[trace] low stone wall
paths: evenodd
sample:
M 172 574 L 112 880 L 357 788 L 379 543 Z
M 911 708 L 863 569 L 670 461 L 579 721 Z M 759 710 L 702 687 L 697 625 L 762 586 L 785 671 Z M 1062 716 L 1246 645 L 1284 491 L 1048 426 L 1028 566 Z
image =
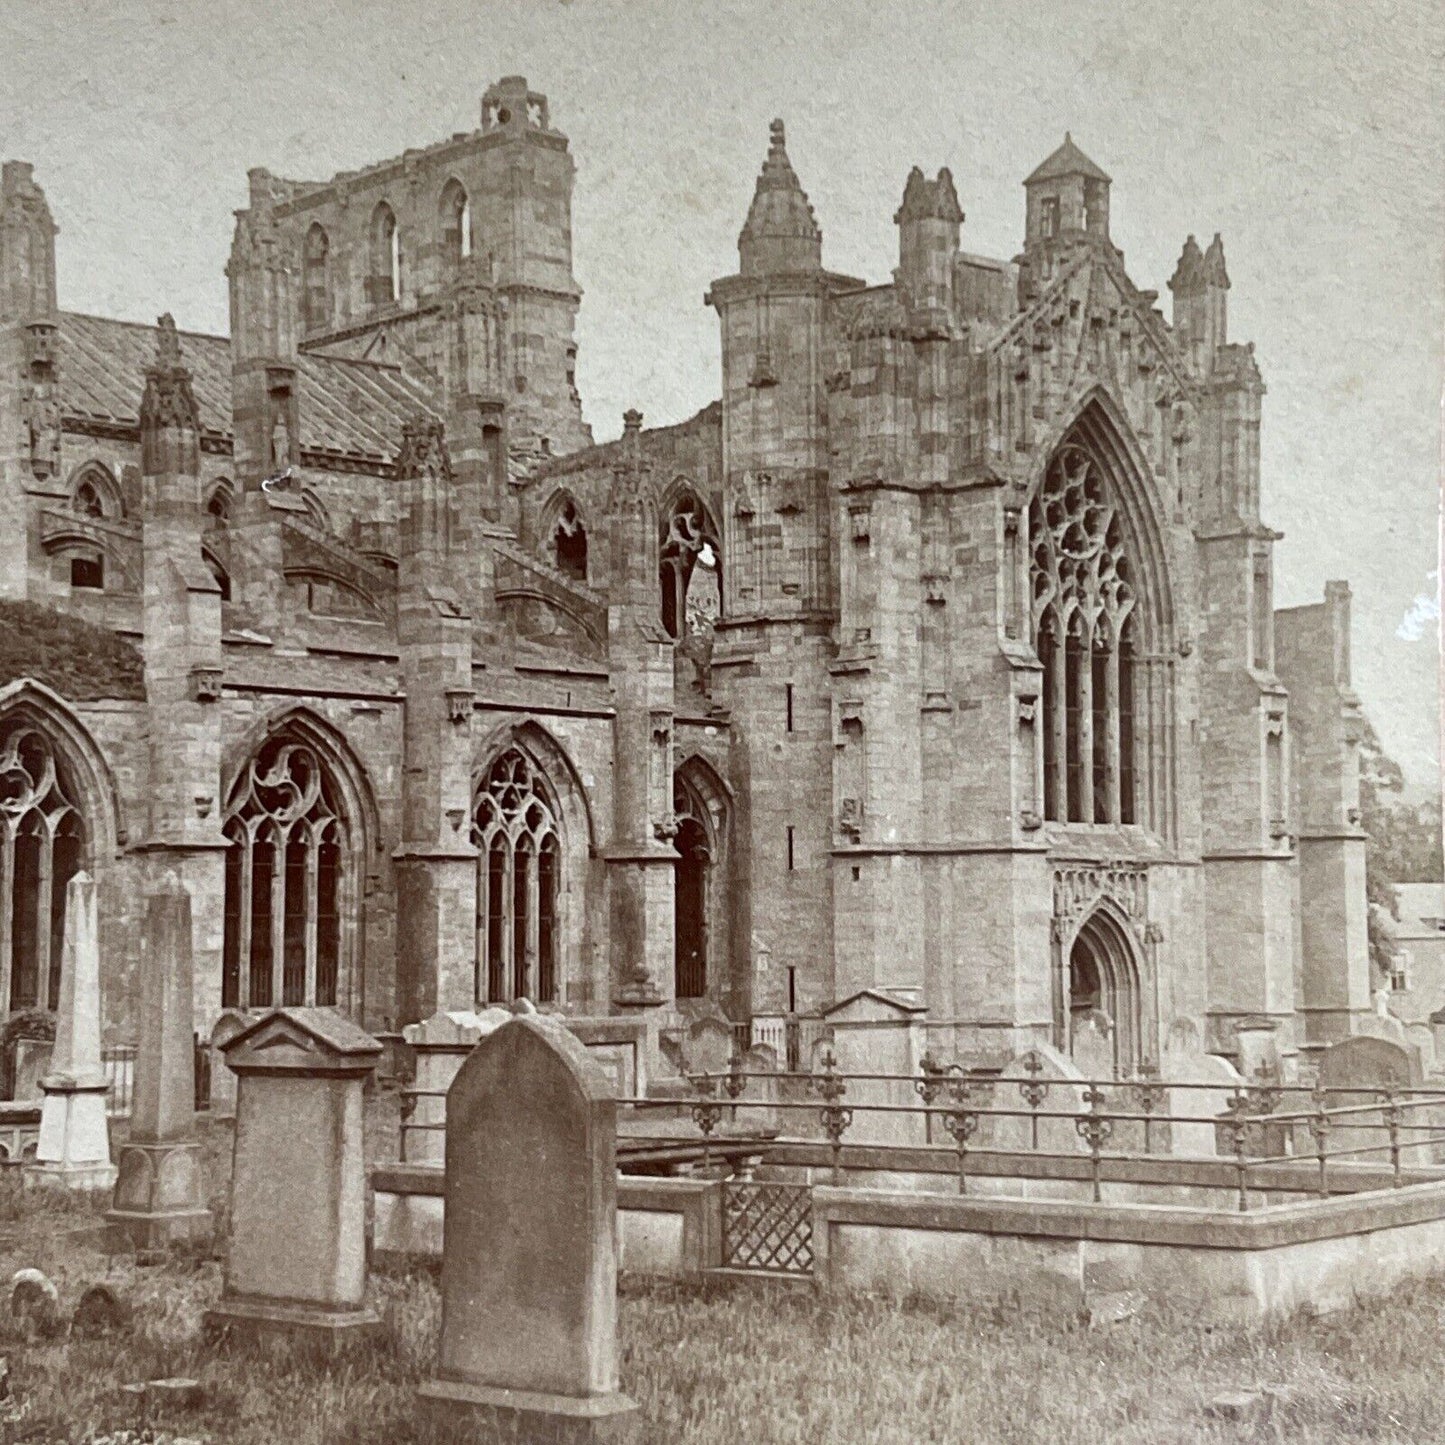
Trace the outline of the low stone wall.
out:
M 1406 1278 L 1445 1271 L 1445 1181 L 1438 1178 L 1393 1188 L 1375 1171 L 1361 1171 L 1354 1194 L 1273 1204 L 1246 1212 L 1170 1205 L 971 1195 L 965 1197 L 816 1184 L 812 1191 L 814 1278 L 825 1288 L 978 1302 L 1042 1293 L 1087 1299 L 1100 1293 L 1130 1291 L 1175 1301 L 1210 1321 L 1256 1320 L 1306 1307 L 1327 1312 L 1359 1297 L 1387 1292 Z M 637 1274 L 695 1277 L 722 1264 L 723 1185 L 716 1181 L 619 1177 L 618 1222 L 621 1267 Z M 442 1246 L 442 1171 L 436 1166 L 397 1165 L 374 1171 L 373 1253 L 378 1256 L 440 1256 Z M 1171 1169 L 1221 1167 L 1162 1160 Z
M 1130 1290 L 1179 1302 L 1208 1320 L 1255 1320 L 1308 1306 L 1324 1312 L 1369 1295 L 1387 1293 L 1404 1279 L 1445 1270 L 1445 1184 L 1433 1182 L 1382 1192 L 1278 1206 L 1248 1214 L 1143 1206 L 907 1196 L 885 1192 L 820 1186 L 813 1190 L 815 1273 L 822 1286 L 973 1301 L 1042 1291 L 1056 1298 L 1061 1288 L 1079 1297 Z
M 715 1183 L 685 1179 L 636 1178 L 623 1175 L 618 1180 L 619 1267 L 641 1274 L 682 1277 L 714 1267 L 720 1262 L 720 1187 Z M 372 1258 L 441 1257 L 443 1242 L 443 1170 L 437 1165 L 396 1164 L 372 1171 L 373 1201 Z

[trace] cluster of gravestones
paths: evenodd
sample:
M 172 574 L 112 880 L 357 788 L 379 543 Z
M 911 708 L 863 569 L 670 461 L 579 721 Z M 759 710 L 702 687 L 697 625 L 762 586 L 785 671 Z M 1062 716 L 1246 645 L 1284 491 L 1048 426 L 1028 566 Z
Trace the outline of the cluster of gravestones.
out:
M 488 1032 L 456 1073 L 446 1096 L 443 1307 L 436 1376 L 420 1390 L 423 1406 L 444 1418 L 489 1419 L 525 1439 L 556 1444 L 626 1438 L 634 1429 L 636 1406 L 618 1391 L 616 1336 L 616 1101 L 606 1073 L 560 1021 L 519 1013 Z M 223 1293 L 203 1321 L 208 1337 L 315 1346 L 328 1354 L 380 1327 L 369 1304 L 362 1093 L 382 1054 L 382 1045 L 332 1009 L 282 1007 L 256 1020 L 224 1044 L 223 1060 L 236 1081 L 232 1184 Z M 194 1122 L 191 1004 L 193 971 L 190 896 L 173 875 L 146 899 L 141 991 L 141 1035 L 131 1133 L 115 1170 L 110 1161 L 99 1058 L 100 1001 L 95 885 L 82 874 L 69 884 L 55 1059 L 45 1080 L 39 1158 L 26 1182 L 79 1189 L 115 1188 L 109 1222 L 142 1249 L 209 1235 Z M 87 1290 L 67 1327 L 52 1283 L 28 1272 L 12 1287 L 12 1309 L 23 1311 L 39 1333 L 120 1327 L 127 1311 L 108 1285 Z
M 468 1056 L 447 1092 L 442 1315 L 436 1374 L 419 1392 L 427 1410 L 444 1418 L 487 1419 L 538 1442 L 621 1440 L 634 1428 L 635 1405 L 618 1391 L 616 1335 L 616 1104 L 608 1079 L 580 1041 L 556 1020 L 521 1013 L 487 1034 Z M 210 1337 L 283 1341 L 291 1351 L 303 1340 L 327 1354 L 375 1330 L 381 1321 L 368 1302 L 362 1092 L 382 1050 L 375 1040 L 330 1010 L 294 1008 L 275 1011 L 227 1044 L 225 1058 L 238 1080 L 230 1231 L 223 1295 L 203 1321 Z

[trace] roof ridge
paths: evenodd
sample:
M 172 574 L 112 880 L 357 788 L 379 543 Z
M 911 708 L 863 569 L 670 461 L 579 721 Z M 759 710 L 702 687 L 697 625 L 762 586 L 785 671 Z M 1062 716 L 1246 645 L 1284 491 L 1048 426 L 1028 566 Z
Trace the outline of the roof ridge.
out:
M 57 314 L 61 317 L 73 317 L 77 319 L 100 322 L 108 325 L 121 326 L 155 332 L 157 328 L 157 322 L 148 322 L 109 316 L 67 308 L 58 308 Z M 230 335 L 177 327 L 177 336 L 230 343 Z

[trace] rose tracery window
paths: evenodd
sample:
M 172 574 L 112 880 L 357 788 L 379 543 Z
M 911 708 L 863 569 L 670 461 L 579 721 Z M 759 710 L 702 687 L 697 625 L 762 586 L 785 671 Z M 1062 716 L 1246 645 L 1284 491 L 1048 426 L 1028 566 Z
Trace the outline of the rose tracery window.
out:
M 531 758 L 514 746 L 501 753 L 485 773 L 474 798 L 472 839 L 478 850 L 476 993 L 479 1001 L 498 1003 L 524 997 L 536 1002 L 555 1002 L 558 997 L 557 909 L 560 878 L 560 839 L 556 813 L 544 780 Z
M 1043 666 L 1042 719 L 1045 815 L 1049 820 L 1090 823 L 1132 823 L 1136 821 L 1134 691 L 1137 638 L 1135 578 L 1125 546 L 1122 523 L 1101 470 L 1089 450 L 1067 441 L 1053 458 L 1029 511 L 1032 607 L 1035 644 Z
M 227 838 L 223 997 L 225 1007 L 319 1006 L 336 1005 L 340 972 L 347 830 L 334 782 L 314 747 L 283 732 L 262 745 L 236 785 L 223 827 Z
M 75 798 L 47 736 L 25 720 L 0 724 L 0 974 L 5 1002 L 11 1010 L 35 1007 L 55 1009 L 58 1005 L 66 887 L 83 863 L 84 831 Z
M 702 502 L 694 495 L 684 492 L 662 521 L 660 568 L 663 628 L 674 638 L 709 632 L 720 612 L 720 552 L 717 539 Z

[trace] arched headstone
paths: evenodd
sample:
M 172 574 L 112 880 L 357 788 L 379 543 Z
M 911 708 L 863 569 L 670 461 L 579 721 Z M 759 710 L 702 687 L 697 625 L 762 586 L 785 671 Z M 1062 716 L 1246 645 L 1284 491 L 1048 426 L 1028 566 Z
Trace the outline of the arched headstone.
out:
M 482 1040 L 462 1066 L 447 1095 L 442 1312 L 437 1377 L 422 1387 L 420 1396 L 438 1413 L 479 1416 L 526 1439 L 588 1439 L 590 1429 L 614 1431 L 637 1406 L 618 1391 L 616 1332 L 616 1105 L 608 1079 L 581 1042 L 559 1022 L 544 1016 L 518 1016 Z
M 1381 1092 L 1419 1087 L 1424 1076 L 1418 1051 L 1403 1040 L 1399 1041 L 1372 1035 L 1356 1035 L 1329 1046 L 1320 1057 L 1318 1080 L 1329 1092 L 1328 1107 L 1335 1109 L 1378 1102 Z M 1328 1141 L 1330 1149 L 1363 1151 L 1341 1156 L 1340 1163 L 1388 1163 L 1390 1159 L 1388 1131 L 1384 1112 L 1370 1111 L 1341 1117 L 1332 1124 Z M 1431 1121 L 1425 1108 L 1408 1109 L 1404 1117 L 1407 1140 L 1412 1127 L 1418 1138 L 1428 1135 Z M 1418 1162 L 1425 1162 L 1429 1149 L 1417 1150 Z

